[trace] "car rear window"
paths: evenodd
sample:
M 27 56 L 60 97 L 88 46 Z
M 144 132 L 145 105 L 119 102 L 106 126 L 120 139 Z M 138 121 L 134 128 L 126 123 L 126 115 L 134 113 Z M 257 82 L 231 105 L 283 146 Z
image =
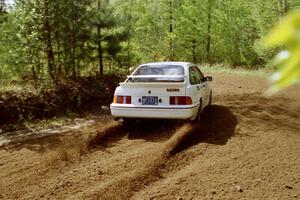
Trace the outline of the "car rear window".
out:
M 133 78 L 129 78 L 129 80 L 127 81 L 134 82 L 184 82 L 184 78 L 182 77 L 171 77 L 174 76 L 180 76 L 184 75 L 184 69 L 182 66 L 178 65 L 160 65 L 162 66 L 157 65 L 153 66 L 154 65 L 144 65 L 137 69 L 137 71 L 132 75 L 135 76 L 148 76 L 146 75 L 155 76 L 157 75 L 161 77 L 155 77 Z

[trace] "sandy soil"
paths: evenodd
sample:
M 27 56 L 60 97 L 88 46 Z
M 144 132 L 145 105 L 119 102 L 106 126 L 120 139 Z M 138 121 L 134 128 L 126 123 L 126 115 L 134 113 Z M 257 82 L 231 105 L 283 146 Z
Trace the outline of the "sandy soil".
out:
M 137 123 L 136 126 L 124 126 L 114 121 L 108 116 L 101 116 L 93 118 L 94 122 L 86 125 L 61 131 L 39 134 L 24 134 L 20 137 L 15 137 L 7 133 L 10 142 L 4 142 L 0 148 L 0 199 L 273 199 L 300 199 L 300 86 L 295 86 L 269 98 L 264 95 L 267 85 L 264 79 L 256 77 L 244 77 L 233 75 L 213 74 L 214 104 L 204 112 L 201 123 L 197 125 L 178 121 L 150 121 Z

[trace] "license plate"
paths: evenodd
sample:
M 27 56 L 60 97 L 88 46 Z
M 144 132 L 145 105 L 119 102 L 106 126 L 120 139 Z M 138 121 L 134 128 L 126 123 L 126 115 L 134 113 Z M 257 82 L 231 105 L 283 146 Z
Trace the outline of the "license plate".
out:
M 148 96 L 143 96 L 142 99 L 142 105 L 158 105 L 158 97 Z

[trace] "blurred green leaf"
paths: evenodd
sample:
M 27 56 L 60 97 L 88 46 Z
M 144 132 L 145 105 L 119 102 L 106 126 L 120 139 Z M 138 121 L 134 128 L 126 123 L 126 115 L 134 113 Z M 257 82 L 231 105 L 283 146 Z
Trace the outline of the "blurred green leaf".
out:
M 265 45 L 270 48 L 271 47 L 282 47 L 286 50 L 281 51 L 274 59 L 273 63 L 278 67 L 279 71 L 274 74 L 271 78 L 273 82 L 273 84 L 269 91 L 271 93 L 277 92 L 277 91 L 287 87 L 297 82 L 300 78 L 300 11 L 296 11 L 286 16 L 280 24 L 275 27 L 267 37 L 265 41 Z

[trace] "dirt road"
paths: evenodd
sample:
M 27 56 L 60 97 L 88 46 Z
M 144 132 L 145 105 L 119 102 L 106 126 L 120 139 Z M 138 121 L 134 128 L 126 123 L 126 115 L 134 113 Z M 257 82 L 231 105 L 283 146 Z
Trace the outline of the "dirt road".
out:
M 213 74 L 214 105 L 203 113 L 202 122 L 197 125 L 176 121 L 151 121 L 138 123 L 135 127 L 125 127 L 114 121 L 108 116 L 99 116 L 93 119 L 94 123 L 61 131 L 52 131 L 50 135 L 44 130 L 42 137 L 27 137 L 26 133 L 21 137 L 9 136 L 12 142 L 3 144 L 0 148 L 0 199 L 273 199 L 300 199 L 300 86 L 295 86 L 267 99 L 263 94 L 267 87 L 267 83 L 264 79 L 256 77 L 243 77 L 235 75 Z

